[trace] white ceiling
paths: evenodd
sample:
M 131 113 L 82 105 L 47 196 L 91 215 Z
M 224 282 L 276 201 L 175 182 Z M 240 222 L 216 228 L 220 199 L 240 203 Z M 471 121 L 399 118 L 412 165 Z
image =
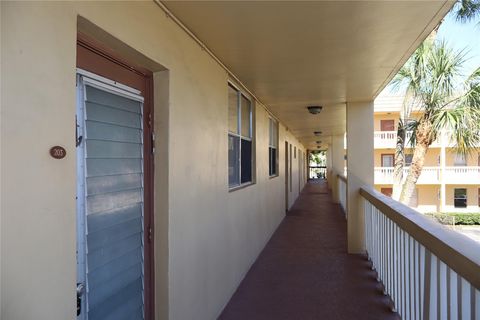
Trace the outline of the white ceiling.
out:
M 320 129 L 324 134 L 322 141 L 327 142 L 331 135 L 342 134 L 345 130 L 345 101 L 371 101 L 381 90 L 421 42 L 449 10 L 454 1 L 435 1 L 198 1 L 164 1 L 165 6 L 190 30 L 283 122 L 306 147 L 314 149 L 317 139 L 312 132 Z M 310 115 L 304 107 L 313 104 L 325 106 L 320 115 Z

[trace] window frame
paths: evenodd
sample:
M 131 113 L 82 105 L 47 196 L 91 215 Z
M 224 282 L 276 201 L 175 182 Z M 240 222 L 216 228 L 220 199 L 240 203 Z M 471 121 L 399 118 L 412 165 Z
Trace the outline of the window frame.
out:
M 270 116 L 268 117 L 269 121 L 269 139 L 268 146 L 269 168 L 269 178 L 274 178 L 279 176 L 279 123 L 277 120 Z M 275 161 L 274 167 L 275 171 L 272 175 L 271 164 L 271 149 L 275 149 L 275 157 L 274 161 Z M 272 130 L 273 126 L 275 126 L 276 130 L 275 129 L 275 134 L 273 137 Z M 272 144 L 271 138 L 273 138 L 276 143 L 276 145 Z
M 392 167 L 395 167 L 395 154 L 391 153 L 382 153 L 381 156 L 381 167 L 386 168 L 392 168 L 390 167 L 388 167 L 384 166 L 384 157 L 388 156 L 392 158 L 392 165 L 393 165 Z
M 238 151 L 238 177 L 239 181 L 238 184 L 231 184 L 228 176 L 228 187 L 229 191 L 234 191 L 252 185 L 256 183 L 255 148 L 255 138 L 254 103 L 252 98 L 231 81 L 228 81 L 227 86 L 227 92 L 229 87 L 236 91 L 237 95 L 237 133 L 230 131 L 229 120 L 227 123 L 227 143 L 230 136 L 238 138 L 239 142 Z M 249 141 L 251 144 L 251 177 L 250 181 L 242 182 L 242 140 Z M 242 104 L 241 106 L 242 97 L 246 99 L 249 103 L 250 107 L 249 122 L 250 122 L 249 131 L 249 137 L 243 135 L 242 132 Z M 227 108 L 227 115 L 230 109 Z M 227 146 L 227 153 L 229 149 Z
M 455 188 L 454 187 L 453 192 L 454 208 L 458 208 L 463 209 L 468 207 L 468 189 L 466 188 Z M 458 199 L 462 199 L 463 201 L 463 198 L 457 198 L 455 192 L 457 190 L 465 190 L 465 206 L 456 206 L 455 201 Z
M 454 161 L 453 165 L 455 166 L 464 167 L 468 166 L 467 156 L 468 155 L 464 154 L 455 153 L 454 156 Z

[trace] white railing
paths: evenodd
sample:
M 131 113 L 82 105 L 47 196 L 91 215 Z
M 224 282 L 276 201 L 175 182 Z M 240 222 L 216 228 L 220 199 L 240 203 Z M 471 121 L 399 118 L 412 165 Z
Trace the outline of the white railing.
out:
M 340 205 L 342 209 L 346 219 L 347 219 L 347 206 L 346 208 L 347 202 L 346 196 L 347 194 L 347 182 L 346 178 L 340 175 L 337 175 L 337 181 L 338 193 Z
M 374 134 L 374 147 L 377 148 L 394 148 L 396 144 L 397 131 L 375 131 Z
M 480 184 L 480 166 L 456 166 L 454 167 L 445 167 L 445 175 L 444 179 L 445 183 L 452 184 Z
M 436 184 L 440 182 L 440 167 L 423 167 L 422 172 L 416 184 Z M 374 184 L 393 184 L 393 177 L 394 167 L 374 167 Z M 406 179 L 408 172 L 409 168 L 405 167 L 403 170 L 403 179 Z
M 364 203 L 365 225 L 365 245 L 368 256 L 377 274 L 377 280 L 382 281 L 384 294 L 388 294 L 394 303 L 395 309 L 403 319 L 480 319 L 480 245 L 474 241 L 429 219 L 410 208 L 383 195 L 369 187 L 363 187 L 360 192 Z
M 374 131 L 374 148 L 380 149 L 383 148 L 395 148 L 397 140 L 397 131 Z M 412 131 L 407 131 L 405 139 L 405 146 L 408 147 L 410 146 L 409 142 L 412 135 Z M 432 143 L 431 147 L 441 147 L 441 141 L 440 137 Z

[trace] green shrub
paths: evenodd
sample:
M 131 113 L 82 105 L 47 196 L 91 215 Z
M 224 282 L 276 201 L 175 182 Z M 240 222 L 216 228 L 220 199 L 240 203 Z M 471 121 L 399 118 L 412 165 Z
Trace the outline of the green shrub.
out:
M 480 225 L 480 213 L 427 213 L 426 215 L 431 217 L 443 224 L 450 225 Z
M 480 214 L 478 213 L 448 213 L 448 215 L 454 217 L 455 225 L 480 225 Z

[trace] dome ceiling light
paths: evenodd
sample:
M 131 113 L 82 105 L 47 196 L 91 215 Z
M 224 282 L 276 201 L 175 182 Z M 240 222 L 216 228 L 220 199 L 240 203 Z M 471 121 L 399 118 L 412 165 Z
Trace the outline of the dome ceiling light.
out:
M 307 108 L 310 113 L 316 115 L 314 114 L 319 114 L 321 111 L 323 107 L 321 106 L 307 106 Z

